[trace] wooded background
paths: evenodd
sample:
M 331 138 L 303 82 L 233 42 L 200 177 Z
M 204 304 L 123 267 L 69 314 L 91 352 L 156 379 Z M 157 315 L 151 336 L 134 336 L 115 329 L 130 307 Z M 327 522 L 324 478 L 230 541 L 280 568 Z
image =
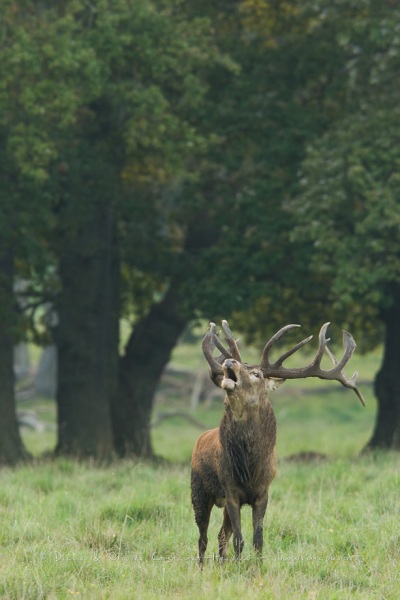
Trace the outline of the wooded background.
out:
M 149 427 L 156 388 L 178 338 L 195 319 L 225 319 L 259 346 L 275 328 L 294 321 L 316 330 L 327 320 L 351 330 L 362 352 L 384 343 L 383 362 L 374 386 L 379 403 L 375 429 L 368 447 L 400 449 L 400 153 L 399 132 L 400 4 L 395 0 L 258 0 L 228 1 L 67 0 L 58 3 L 2 0 L 0 11 L 0 463 L 12 464 L 29 458 L 19 435 L 15 410 L 13 347 L 22 340 L 56 344 L 58 357 L 58 454 L 103 459 L 112 456 L 153 456 Z M 129 321 L 130 333 L 121 349 L 120 320 Z

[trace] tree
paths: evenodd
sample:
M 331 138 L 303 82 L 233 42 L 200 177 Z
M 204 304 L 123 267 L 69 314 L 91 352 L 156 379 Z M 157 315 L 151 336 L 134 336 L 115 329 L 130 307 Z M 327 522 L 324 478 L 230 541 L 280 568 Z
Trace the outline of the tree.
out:
M 155 198 L 194 176 L 196 159 L 203 155 L 209 142 L 209 131 L 202 133 L 196 125 L 205 89 L 204 72 L 217 61 L 229 67 L 229 61 L 219 55 L 213 44 L 210 23 L 204 19 L 186 18 L 172 2 L 150 5 L 146 2 L 131 4 L 120 2 L 63 2 L 53 6 L 26 1 L 17 6 L 9 1 L 2 6 L 6 35 L 2 54 L 4 120 L 8 169 L 14 169 L 17 180 L 25 179 L 40 188 L 39 198 L 45 201 L 40 211 L 45 229 L 34 227 L 28 211 L 28 196 L 21 196 L 22 214 L 32 242 L 27 250 L 24 271 L 28 279 L 37 281 L 35 305 L 42 299 L 53 300 L 59 322 L 53 333 L 59 349 L 58 421 L 59 427 L 58 453 L 105 458 L 112 452 L 110 405 L 118 406 L 118 346 L 119 274 L 122 263 L 125 271 L 141 272 L 134 283 L 140 297 L 141 281 L 152 279 L 155 283 L 143 313 L 136 311 L 146 322 L 159 311 L 158 302 L 168 302 L 168 285 L 178 268 L 179 260 L 172 265 L 164 262 L 165 271 L 154 274 L 152 265 L 138 265 L 150 246 L 153 257 L 163 247 L 172 258 L 171 248 L 180 246 L 181 234 L 176 232 L 171 219 L 172 210 L 166 212 Z M 128 253 L 132 242 L 123 232 L 142 230 L 150 241 L 142 252 Z M 154 209 L 151 220 L 132 225 L 132 219 L 151 205 L 138 202 L 143 188 Z M 138 367 L 132 385 L 145 390 L 151 370 L 149 363 L 146 372 Z M 179 324 L 160 363 L 165 363 L 181 329 Z M 40 273 L 29 255 L 33 248 L 40 249 Z M 156 382 L 162 367 L 156 357 L 152 381 Z M 49 271 L 56 274 L 49 289 L 45 276 Z M 143 336 L 135 335 L 140 343 Z
M 319 275 L 312 275 L 306 270 L 311 248 L 306 244 L 289 240 L 294 217 L 285 207 L 286 199 L 298 192 L 297 172 L 305 156 L 307 144 L 326 129 L 341 109 L 345 96 L 345 80 L 338 67 L 345 61 L 345 51 L 336 43 L 337 21 L 321 22 L 319 27 L 313 26 L 313 15 L 291 3 L 252 2 L 228 3 L 221 1 L 210 7 L 215 21 L 220 48 L 229 52 L 237 67 L 236 71 L 224 73 L 223 84 L 212 87 L 206 98 L 207 125 L 218 133 L 218 140 L 211 150 L 209 159 L 202 164 L 198 185 L 193 194 L 203 207 L 212 202 L 215 242 L 204 250 L 193 271 L 201 284 L 196 286 L 194 276 L 190 278 L 185 293 L 187 299 L 196 293 L 198 313 L 218 316 L 247 311 L 246 329 L 258 306 L 273 322 L 282 322 L 286 314 L 305 311 L 310 303 L 321 306 L 328 287 Z M 251 321 L 251 329 L 259 328 L 263 318 Z M 311 284 L 304 295 L 304 280 L 307 275 Z
M 150 423 L 154 402 L 155 393 L 162 373 L 169 360 L 172 351 L 188 323 L 195 317 L 199 306 L 199 300 L 195 292 L 189 296 L 187 291 L 191 284 L 195 291 L 206 282 L 197 279 L 195 264 L 202 260 L 202 253 L 216 241 L 213 237 L 213 228 L 209 226 L 208 216 L 205 211 L 195 218 L 192 210 L 192 222 L 187 222 L 185 234 L 176 256 L 170 255 L 172 263 L 164 276 L 166 280 L 160 299 L 151 303 L 135 324 L 120 360 L 120 371 L 119 392 L 113 407 L 113 420 L 116 449 L 120 456 L 134 455 L 148 457 L 154 456 L 151 440 Z M 158 267 L 162 260 L 158 257 Z
M 36 30 L 31 19 L 24 20 L 31 6 L 28 1 L 17 6 L 11 2 L 3 2 L 0 8 L 0 19 L 2 23 L 2 34 L 0 44 L 0 75 L 2 82 L 0 97 L 0 173 L 2 183 L 0 193 L 0 310 L 1 365 L 0 418 L 0 463 L 11 464 L 29 458 L 19 434 L 15 409 L 13 358 L 13 346 L 26 336 L 29 320 L 23 315 L 14 293 L 15 281 L 17 277 L 36 282 L 43 276 L 46 252 L 43 234 L 48 224 L 48 198 L 41 187 L 45 174 L 44 168 L 52 154 L 52 147 L 47 143 L 45 130 L 39 115 L 50 106 L 43 102 L 38 109 L 38 89 L 32 85 L 32 74 L 37 66 L 37 52 L 32 52 L 31 35 Z M 52 93 L 50 104 L 55 99 Z
M 152 455 L 148 431 L 155 386 L 186 321 L 168 289 L 169 281 L 177 282 L 176 267 L 163 260 L 164 271 L 149 264 L 149 255 L 158 257 L 162 247 L 172 256 L 171 247 L 180 245 L 169 211 L 155 195 L 166 194 L 175 184 L 193 176 L 193 159 L 203 153 L 210 140 L 196 126 L 196 112 L 204 92 L 203 73 L 209 62 L 223 61 L 210 43 L 209 24 L 197 18 L 187 22 L 171 4 L 154 7 L 145 2 L 132 6 L 121 0 L 117 3 L 99 2 L 93 15 L 87 5 L 68 15 L 81 52 L 87 51 L 90 61 L 86 68 L 98 75 L 96 89 L 86 87 L 74 121 L 58 142 L 53 185 L 57 206 L 54 249 L 58 258 L 61 289 L 56 303 L 60 320 L 56 335 L 59 352 L 59 433 L 58 452 L 100 458 L 108 456 L 114 443 L 119 455 L 138 454 Z M 150 292 L 142 314 L 136 305 L 137 322 L 120 364 L 120 377 L 117 376 L 118 356 L 119 274 L 121 267 L 124 274 L 121 287 L 123 298 L 131 272 L 143 274 L 142 281 L 152 279 L 158 291 L 157 299 Z M 113 441 L 110 435 L 110 405 L 113 422 Z M 139 239 L 146 239 L 145 248 L 138 247 Z M 138 275 L 134 288 L 142 286 Z M 165 329 L 160 341 L 160 326 Z M 148 221 L 143 213 L 152 216 Z M 139 214 L 140 223 L 134 223 Z
M 372 119 L 363 118 L 341 123 L 339 131 L 328 133 L 320 144 L 315 144 L 304 165 L 303 175 L 308 189 L 291 205 L 297 209 L 300 224 L 296 235 L 311 239 L 314 245 L 313 268 L 331 278 L 336 305 L 351 306 L 349 322 L 366 338 L 369 332 L 375 333 L 378 320 L 385 326 L 384 359 L 375 382 L 375 390 L 378 400 L 378 413 L 374 434 L 369 443 L 370 447 L 399 448 L 399 394 L 397 370 L 397 357 L 400 351 L 398 339 L 400 290 L 399 254 L 400 256 L 397 187 L 397 166 L 399 159 L 396 142 L 391 133 L 396 126 L 396 111 L 391 111 L 390 118 L 374 113 Z M 370 336 L 370 343 L 376 342 L 376 335 Z
M 79 149 L 78 156 L 71 155 L 64 148 L 63 159 L 68 167 L 68 173 L 62 176 L 59 198 L 56 251 L 58 262 L 58 272 L 61 288 L 55 302 L 58 318 L 55 336 L 58 352 L 58 380 L 57 393 L 58 415 L 58 440 L 56 452 L 82 458 L 91 457 L 101 460 L 110 458 L 113 453 L 113 443 L 111 421 L 111 400 L 116 394 L 118 371 L 119 316 L 119 274 L 115 197 L 119 187 L 118 171 L 114 168 L 112 155 L 98 152 L 98 146 L 102 142 L 86 132 L 86 139 L 82 140 L 78 136 L 74 137 L 75 150 Z
M 5 191 L 8 213 L 2 227 L 11 229 L 8 254 L 13 257 L 10 278 L 15 274 L 23 277 L 30 283 L 25 292 L 25 306 L 36 306 L 53 299 L 58 283 L 54 273 L 57 264 L 54 241 L 55 205 L 55 179 L 51 177 L 52 169 L 61 172 L 67 167 L 60 160 L 62 141 L 70 142 L 70 129 L 80 116 L 77 111 L 80 106 L 93 99 L 98 86 L 99 78 L 90 48 L 79 40 L 76 24 L 71 17 L 71 13 L 80 9 L 79 3 L 69 6 L 72 12 L 64 12 L 62 6 L 51 7 L 27 1 L 21 3 L 5 2 L 2 6 L 3 37 L 1 50 L 2 90 L 0 99 L 3 108 L 1 121 L 5 177 L 10 183 Z M 89 433 L 94 430 L 95 416 L 102 413 L 101 394 L 97 399 L 95 409 L 88 415 L 88 410 L 81 410 L 80 421 L 85 414 L 90 424 L 86 431 L 81 454 L 90 454 L 94 445 Z M 72 300 L 65 294 L 65 300 L 61 307 L 61 331 L 66 324 L 65 313 L 76 305 L 76 298 Z M 61 447 L 69 450 L 67 432 L 61 427 Z M 83 389 L 78 386 L 74 391 L 73 400 L 80 402 Z M 67 344 L 61 344 L 61 363 L 64 364 Z M 70 378 L 80 372 L 80 361 L 69 373 Z M 9 304 L 14 302 L 12 285 L 8 285 Z M 19 335 L 27 336 L 27 322 L 20 327 Z M 100 427 L 102 439 L 107 436 L 104 419 Z M 72 227 L 65 246 L 72 240 L 77 241 Z M 68 271 L 68 259 L 62 262 L 62 274 Z M 65 421 L 65 410 L 60 412 L 61 423 Z M 69 340 L 72 327 L 66 331 L 65 339 Z M 6 335 L 3 342 L 11 343 L 11 335 Z M 111 436 L 111 428 L 108 416 L 107 425 Z M 61 380 L 66 371 L 61 368 Z M 59 203 L 56 210 L 63 213 Z M 75 228 L 81 228 L 81 222 Z
M 295 276 L 299 288 L 310 248 L 289 243 L 291 218 L 283 209 L 283 201 L 291 188 L 304 153 L 305 143 L 324 127 L 329 117 L 328 111 L 315 113 L 319 98 L 310 93 L 306 104 L 300 92 L 310 86 L 309 66 L 313 59 L 313 38 L 306 46 L 297 29 L 283 47 L 265 46 L 263 37 L 255 37 L 243 23 L 238 11 L 239 3 L 218 2 L 207 7 L 186 7 L 190 14 L 212 15 L 218 47 L 229 52 L 235 67 L 223 70 L 219 64 L 211 65 L 207 73 L 209 86 L 200 111 L 196 112 L 197 127 L 215 141 L 196 166 L 196 177 L 181 179 L 180 184 L 165 194 L 166 200 L 174 199 L 166 212 L 174 222 L 172 250 L 165 261 L 156 258 L 153 271 L 148 264 L 137 265 L 154 280 L 161 282 L 161 302 L 150 305 L 142 320 L 137 321 L 121 362 L 121 380 L 120 395 L 113 411 L 119 437 L 118 450 L 123 455 L 130 451 L 151 455 L 150 418 L 157 381 L 174 345 L 186 322 L 196 316 L 228 317 L 233 311 L 244 310 L 266 295 L 278 305 Z M 290 78 L 294 59 L 302 49 L 303 53 L 299 65 L 299 79 L 293 84 Z M 326 44 L 324 52 L 331 59 L 331 49 Z M 273 315 L 284 314 L 283 310 L 275 310 Z M 326 39 L 326 31 L 319 34 L 321 39 Z M 283 130 L 282 122 L 292 125 Z M 293 291 L 289 299 L 298 298 Z M 168 324 L 168 332 L 160 326 Z
M 375 334 L 378 322 L 385 328 L 383 361 L 375 381 L 375 390 L 378 400 L 378 412 L 374 431 L 367 448 L 400 449 L 400 387 L 398 375 L 400 312 L 400 246 L 398 184 L 400 176 L 398 167 L 400 158 L 397 140 L 400 115 L 397 103 L 398 86 L 395 75 L 399 66 L 398 50 L 400 39 L 396 26 L 399 10 L 392 2 L 378 3 L 366 2 L 353 21 L 343 20 L 345 26 L 338 34 L 337 42 L 345 49 L 347 58 L 343 66 L 347 74 L 348 100 L 341 116 L 321 139 L 312 143 L 302 169 L 302 193 L 290 205 L 298 220 L 295 236 L 313 243 L 313 269 L 330 280 L 336 305 L 350 307 L 349 320 L 373 345 L 377 338 Z
M 310 321 L 339 290 L 344 280 L 330 265 L 339 267 L 357 255 L 345 240 L 354 227 L 350 203 L 342 199 L 342 213 L 336 214 L 335 202 L 327 203 L 325 226 L 312 230 L 320 210 L 317 172 L 332 169 L 332 199 L 344 168 L 338 151 L 349 157 L 358 156 L 351 185 L 357 181 L 357 170 L 367 159 L 368 167 L 360 180 L 372 170 L 379 182 L 383 164 L 388 174 L 397 156 L 382 143 L 383 158 L 363 157 L 353 143 L 357 135 L 367 142 L 396 114 L 393 87 L 396 59 L 394 36 L 374 2 L 318 3 L 218 2 L 196 5 L 169 1 L 155 3 L 99 2 L 62 2 L 53 7 L 26 1 L 17 7 L 10 1 L 2 8 L 8 34 L 1 67 L 8 94 L 0 96 L 8 117 L 1 122 L 6 141 L 7 169 L 16 174 L 19 184 L 29 181 L 37 191 L 39 221 L 34 224 L 27 195 L 21 197 L 21 221 L 32 233 L 24 251 L 13 239 L 12 253 L 26 258 L 16 263 L 47 300 L 51 294 L 60 318 L 54 333 L 59 349 L 58 452 L 83 457 L 107 458 L 115 449 L 120 456 L 152 454 L 149 424 L 157 383 L 173 347 L 188 321 L 197 315 L 216 319 L 252 309 L 254 331 L 260 326 L 258 315 L 268 314 L 268 321 L 286 319 L 286 314 L 306 311 Z M 335 218 L 343 235 L 341 260 L 313 247 L 314 236 L 323 235 L 324 246 Z M 118 358 L 118 316 L 128 315 L 133 327 L 122 357 Z M 371 300 L 366 308 L 371 331 L 375 332 L 379 305 Z M 307 175 L 300 201 L 287 202 L 299 193 L 298 171 L 305 158 L 303 170 Z M 365 313 L 365 303 L 353 304 L 350 318 L 360 323 Z M 365 218 L 365 241 L 375 229 Z M 298 234 L 290 236 L 295 220 Z M 356 298 L 356 285 L 347 299 Z M 330 159 L 323 164 L 317 152 Z M 372 102 L 365 102 L 373 87 Z M 351 276 L 360 280 L 356 267 Z M 369 81 L 371 72 L 379 83 Z
M 2 226 L 0 230 L 0 357 L 0 379 L 1 383 L 0 392 L 0 464 L 13 465 L 20 461 L 28 460 L 29 456 L 24 447 L 19 433 L 15 408 L 14 383 L 13 350 L 16 339 L 16 315 L 12 301 L 13 295 L 13 256 L 11 248 L 7 242 L 4 228 L 5 222 L 2 218 Z M 4 213 L 0 216 L 4 218 Z

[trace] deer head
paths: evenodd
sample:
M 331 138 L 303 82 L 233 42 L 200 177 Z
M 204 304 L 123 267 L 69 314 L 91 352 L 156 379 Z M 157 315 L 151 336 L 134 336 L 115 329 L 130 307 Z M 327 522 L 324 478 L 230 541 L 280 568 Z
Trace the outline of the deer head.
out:
M 216 332 L 216 325 L 212 322 L 202 344 L 203 352 L 211 368 L 211 377 L 216 385 L 226 390 L 229 398 L 250 402 L 248 398 L 260 397 L 287 379 L 298 379 L 312 377 L 329 380 L 336 380 L 346 387 L 354 390 L 361 402 L 365 406 L 364 398 L 356 385 L 358 375 L 356 371 L 350 379 L 342 372 L 357 346 L 351 334 L 343 329 L 343 338 L 344 354 L 339 362 L 327 346 L 330 340 L 326 338 L 327 329 L 330 323 L 325 323 L 321 328 L 319 335 L 319 345 L 315 356 L 309 364 L 303 367 L 295 368 L 288 368 L 283 365 L 284 361 L 296 352 L 312 339 L 312 335 L 304 339 L 281 355 L 275 362 L 271 363 L 270 358 L 270 352 L 273 345 L 289 330 L 301 326 L 294 324 L 289 324 L 279 330 L 265 345 L 260 365 L 250 365 L 242 361 L 238 347 L 227 322 L 223 320 L 222 327 L 229 350 L 222 345 Z M 334 364 L 333 368 L 328 370 L 321 368 L 321 362 L 325 351 Z M 216 359 L 212 354 L 216 347 L 221 353 L 220 357 Z

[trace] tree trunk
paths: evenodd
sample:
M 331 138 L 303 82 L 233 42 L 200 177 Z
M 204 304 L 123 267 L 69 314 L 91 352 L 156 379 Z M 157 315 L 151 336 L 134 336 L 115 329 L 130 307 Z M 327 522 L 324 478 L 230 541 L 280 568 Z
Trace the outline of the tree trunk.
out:
M 186 325 L 188 319 L 182 316 L 180 298 L 172 284 L 161 302 L 153 306 L 148 314 L 138 323 L 130 337 L 125 350 L 125 354 L 120 360 L 119 392 L 113 407 L 113 418 L 114 440 L 116 450 L 120 457 L 130 456 L 153 457 L 153 451 L 150 433 L 150 423 L 153 407 L 154 397 L 158 383 L 164 368 L 169 361 L 171 353 Z
M 381 315 L 386 328 L 383 361 L 374 383 L 375 393 L 378 400 L 378 411 L 373 434 L 367 445 L 366 450 L 378 448 L 400 450 L 400 379 L 399 375 L 400 367 L 400 302 L 395 302 L 393 306 Z
M 214 224 L 206 220 L 201 209 L 198 214 L 192 215 L 193 221 L 188 224 L 183 251 L 168 290 L 161 302 L 152 306 L 149 312 L 136 326 L 127 343 L 124 356 L 120 358 L 119 381 L 119 390 L 112 411 L 115 450 L 121 456 L 138 456 L 150 458 L 154 456 L 151 440 L 150 425 L 156 390 L 163 371 L 179 338 L 197 306 L 197 296 L 192 290 L 204 284 L 193 272 L 193 268 L 202 249 L 211 247 L 216 241 L 218 233 Z M 189 284 L 191 294 L 187 294 Z M 193 282 L 192 286 L 187 282 Z
M 118 377 L 118 347 L 119 325 L 118 302 L 118 265 L 112 208 L 111 203 L 104 202 L 87 206 L 76 235 L 67 233 L 67 240 L 60 263 L 60 275 L 62 286 L 58 307 L 59 323 L 56 332 L 58 352 L 58 378 L 57 393 L 58 415 L 58 442 L 56 453 L 82 458 L 107 459 L 113 455 L 111 416 L 111 399 L 116 392 Z
M 0 465 L 8 465 L 12 466 L 21 461 L 25 461 L 30 457 L 23 445 L 19 432 L 16 413 L 14 386 L 13 353 L 14 342 L 13 335 L 13 327 L 15 323 L 13 285 L 13 261 L 12 254 L 0 240 L 0 362 Z

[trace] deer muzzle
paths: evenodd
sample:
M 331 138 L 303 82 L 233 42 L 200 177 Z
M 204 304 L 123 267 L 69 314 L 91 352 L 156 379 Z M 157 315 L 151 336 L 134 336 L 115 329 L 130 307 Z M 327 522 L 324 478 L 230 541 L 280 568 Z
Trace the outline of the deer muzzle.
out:
M 224 378 L 221 383 L 221 387 L 227 390 L 233 390 L 239 382 L 240 363 L 233 359 L 226 359 L 222 365 L 224 373 Z

